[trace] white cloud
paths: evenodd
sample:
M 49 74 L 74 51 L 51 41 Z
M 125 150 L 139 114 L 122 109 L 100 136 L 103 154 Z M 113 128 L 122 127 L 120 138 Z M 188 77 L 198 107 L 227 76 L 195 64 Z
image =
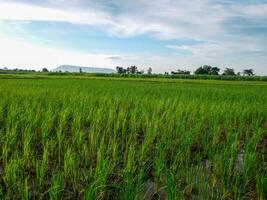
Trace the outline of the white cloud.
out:
M 167 45 L 166 47 L 170 49 L 179 50 L 192 50 L 192 48 L 188 45 Z
M 106 14 L 99 11 L 90 12 L 85 12 L 69 11 L 64 9 L 45 7 L 38 6 L 26 4 L 16 3 L 0 3 L 0 20 L 14 20 L 37 21 L 52 21 L 65 22 L 85 24 L 106 24 L 110 23 Z
M 35 45 L 13 43 L 13 40 L 9 41 L 12 47 L 6 59 L 1 57 L 1 64 L 3 59 L 20 64 L 34 62 L 37 66 L 39 60 L 45 55 L 47 59 L 41 59 L 52 64 L 70 62 L 81 65 L 94 62 L 106 66 L 111 63 L 130 65 L 135 64 L 144 66 L 155 66 L 156 71 L 163 71 L 167 70 L 169 66 L 182 65 L 193 66 L 191 65 L 211 64 L 236 67 L 241 66 L 256 65 L 260 72 L 267 74 L 267 70 L 265 67 L 267 60 L 262 54 L 267 51 L 266 46 L 267 42 L 265 37 L 259 37 L 243 32 L 237 28 L 247 27 L 245 23 L 241 25 L 231 21 L 232 18 L 239 17 L 246 19 L 252 19 L 258 22 L 257 26 L 266 25 L 267 15 L 267 3 L 249 4 L 228 3 L 235 1 L 230 1 L 226 4 L 217 2 L 227 2 L 225 1 L 201 0 L 157 0 L 153 1 L 141 0 L 132 1 L 128 0 L 119 0 L 111 1 L 101 0 L 97 1 L 91 0 L 80 0 L 70 1 L 58 0 L 40 1 L 42 5 L 26 4 L 25 1 L 13 1 L 9 0 L 0 2 L 0 20 L 13 20 L 34 21 L 34 20 L 68 22 L 76 24 L 86 24 L 95 25 L 109 35 L 119 37 L 131 37 L 145 34 L 160 40 L 181 39 L 190 39 L 204 42 L 196 45 L 184 45 L 170 44 L 164 47 L 179 51 L 184 50 L 189 51 L 193 54 L 185 58 L 170 55 L 166 56 L 152 55 L 142 55 L 144 52 L 131 57 L 123 56 L 123 59 L 107 59 L 122 57 L 117 55 L 92 55 L 89 60 L 87 55 L 78 53 L 79 54 L 68 53 L 49 48 L 41 49 Z M 31 53 L 42 52 L 32 58 L 30 55 L 24 55 L 20 53 L 24 48 L 29 48 Z M 16 55 L 21 62 L 12 60 L 12 55 Z M 229 22 L 232 27 L 226 27 L 224 22 Z M 0 52 L 5 53 L 2 45 L 0 45 Z M 10 48 L 7 42 L 5 42 L 6 48 Z M 63 57 L 70 60 L 64 61 Z M 237 30 L 235 34 L 232 29 Z M 52 58 L 50 63 L 48 58 Z M 83 59 L 86 63 L 81 63 Z M 238 33 L 239 30 L 242 34 Z
M 267 4 L 247 5 L 231 5 L 219 4 L 215 1 L 207 0 L 157 0 L 153 1 L 139 0 L 134 1 L 120 0 L 109 2 L 101 0 L 97 1 L 87 0 L 64 1 L 60 0 L 54 0 L 52 1 L 45 1 L 40 5 L 36 5 L 28 3 L 17 3 L 22 1 L 12 1 L 12 3 L 6 1 L 0 2 L 0 20 L 31 20 L 52 21 L 67 22 L 81 24 L 97 25 L 109 34 L 121 37 L 128 37 L 143 34 L 149 34 L 161 39 L 186 38 L 191 38 L 199 40 L 203 40 L 212 41 L 217 39 L 225 34 L 225 28 L 221 23 L 232 17 L 239 16 L 267 18 Z
M 231 8 L 232 12 L 234 12 L 238 15 L 240 15 L 252 17 L 262 17 L 266 18 L 267 16 L 267 3 L 261 3 L 263 4 L 251 5 L 241 5 L 243 6 L 237 5 L 233 5 Z
M 192 1 L 185 1 L 159 0 L 151 2 L 140 0 L 133 4 L 129 3 L 129 1 L 116 1 L 121 3 L 117 3 L 116 6 L 121 6 L 122 12 L 111 11 L 100 6 L 101 3 L 96 3 L 89 1 L 87 6 L 83 7 L 77 4 L 59 1 L 54 1 L 54 7 L 49 7 L 52 5 L 48 3 L 45 7 L 29 4 L 0 2 L 0 19 L 5 20 L 27 20 L 56 21 L 104 26 L 103 29 L 110 34 L 120 36 L 131 36 L 148 33 L 160 38 L 178 38 L 188 36 L 198 37 L 204 33 L 204 36 L 210 32 L 203 32 L 204 29 L 212 26 L 214 33 L 217 28 L 216 23 L 223 19 L 225 14 L 223 9 L 213 6 L 209 7 L 209 12 L 204 12 L 208 5 L 205 1 L 194 0 Z M 190 31 L 192 27 L 199 31 L 196 35 Z M 83 1 L 78 1 L 76 2 L 80 3 Z
M 56 49 L 28 43 L 21 39 L 8 38 L 0 34 L 0 59 L 1 67 L 8 66 L 6 67 L 14 68 L 19 67 L 28 69 L 34 67 L 36 69 L 40 69 L 43 67 L 47 67 L 51 69 L 63 64 L 77 65 L 84 66 L 107 67 L 114 68 L 114 63 L 107 58 L 114 55 L 108 54 L 89 54 L 73 52 L 60 49 Z

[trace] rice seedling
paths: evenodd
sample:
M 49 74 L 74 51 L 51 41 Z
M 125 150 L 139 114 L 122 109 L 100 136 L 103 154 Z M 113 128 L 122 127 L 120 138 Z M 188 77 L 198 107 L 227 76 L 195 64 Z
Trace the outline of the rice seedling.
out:
M 267 84 L 255 82 L 248 84 L 242 82 L 204 81 L 167 81 L 163 79 L 156 79 L 144 81 L 138 79 L 106 78 L 81 78 L 61 79 L 57 77 L 46 79 L 0 79 L 0 199 L 158 199 L 267 199 Z

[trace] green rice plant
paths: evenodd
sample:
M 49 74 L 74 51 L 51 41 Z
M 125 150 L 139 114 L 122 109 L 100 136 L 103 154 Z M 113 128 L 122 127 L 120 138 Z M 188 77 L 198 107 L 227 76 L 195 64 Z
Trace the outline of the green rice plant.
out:
M 41 188 L 42 186 L 43 185 L 45 180 L 45 176 L 48 170 L 49 164 L 49 146 L 47 145 L 45 145 L 43 151 L 42 159 L 41 161 L 37 161 L 36 164 L 36 174 L 37 182 L 40 186 Z
M 18 187 L 18 183 L 20 179 L 21 173 L 20 165 L 20 161 L 19 159 L 14 157 L 14 158 L 9 160 L 7 164 L 5 166 L 3 176 L 3 180 L 7 191 L 7 196 L 11 197 L 14 195 L 13 192 L 16 194 L 16 191 Z
M 257 191 L 258 195 L 257 195 L 260 200 L 266 199 L 267 191 L 267 177 L 266 179 L 267 175 L 266 170 L 265 171 L 259 172 L 258 173 L 256 177 L 257 179 Z
M 29 160 L 31 156 L 31 153 L 33 152 L 31 152 L 32 132 L 30 128 L 28 127 L 24 130 L 23 137 L 23 159 L 25 160 Z
M 73 182 L 76 180 L 76 169 L 78 165 L 78 160 L 76 158 L 75 154 L 73 152 L 70 148 L 68 148 L 64 156 L 64 173 L 65 177 L 69 177 Z
M 266 199 L 266 168 L 267 154 L 266 150 L 267 110 L 267 84 L 262 82 L 217 81 L 197 80 L 144 79 L 140 78 L 84 77 L 63 77 L 54 76 L 49 78 L 14 79 L 17 77 L 6 79 L 0 78 L 0 199 L 155 199 L 159 198 L 168 199 Z
M 56 173 L 53 177 L 52 181 L 51 186 L 48 191 L 49 195 L 49 199 L 58 200 L 56 199 L 61 199 L 61 194 L 63 191 L 64 190 L 63 186 L 64 182 L 63 184 L 63 178 L 61 174 L 60 173 Z
M 0 198 L 3 199 L 4 199 L 4 193 L 2 187 L 0 187 Z
M 177 181 L 176 173 L 174 173 L 170 172 L 167 176 L 167 199 L 178 199 L 177 185 L 178 179 Z
M 19 186 L 20 198 L 20 199 L 24 200 L 28 200 L 29 198 L 29 191 L 28 180 L 26 179 L 24 179 L 24 182 L 19 184 L 18 188 Z

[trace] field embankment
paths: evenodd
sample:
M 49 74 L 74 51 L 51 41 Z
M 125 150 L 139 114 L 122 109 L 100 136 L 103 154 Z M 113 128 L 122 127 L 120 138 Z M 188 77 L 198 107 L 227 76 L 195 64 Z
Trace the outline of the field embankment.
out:
M 158 80 L 162 79 L 177 80 L 181 79 L 184 80 L 213 80 L 236 81 L 260 81 L 267 82 L 267 76 L 246 76 L 236 75 L 232 76 L 222 75 L 200 75 L 172 74 L 129 74 L 107 73 L 80 73 L 58 72 L 16 72 L 8 71 L 6 72 L 0 72 L 0 78 L 19 78 L 23 79 L 23 78 L 27 79 L 36 78 L 97 78 L 95 77 L 102 78 L 110 78 L 133 79 L 156 79 Z

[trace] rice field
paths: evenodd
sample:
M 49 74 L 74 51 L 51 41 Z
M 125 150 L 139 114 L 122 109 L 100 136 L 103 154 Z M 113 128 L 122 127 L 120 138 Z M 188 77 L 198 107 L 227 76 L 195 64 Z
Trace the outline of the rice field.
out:
M 267 83 L 256 83 L 218 81 L 180 81 L 166 82 L 162 80 L 144 81 L 140 80 L 106 79 L 60 79 L 56 78 L 44 79 L 14 79 L 0 79 L 0 199 L 130 199 L 187 199 L 267 199 Z

